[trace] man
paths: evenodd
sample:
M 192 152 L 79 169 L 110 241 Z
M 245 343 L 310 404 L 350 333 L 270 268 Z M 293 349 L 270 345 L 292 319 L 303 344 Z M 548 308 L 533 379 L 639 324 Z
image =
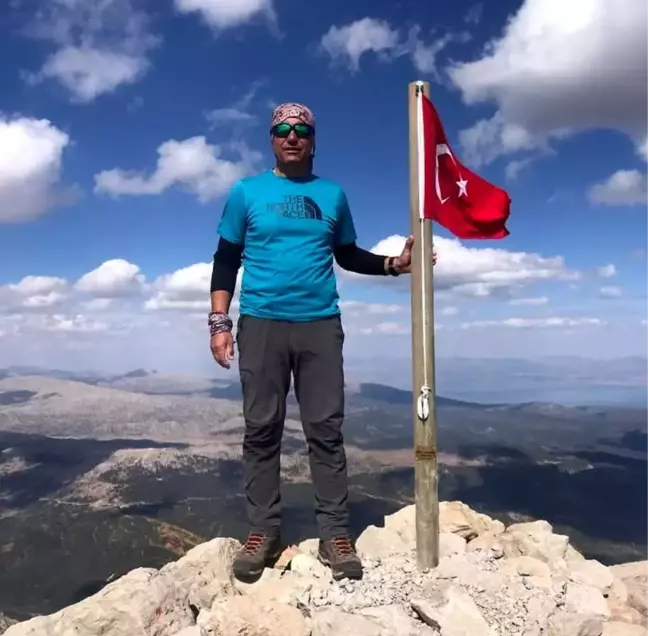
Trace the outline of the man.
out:
M 338 184 L 314 175 L 312 169 L 315 146 L 315 119 L 309 107 L 289 102 L 276 107 L 272 115 L 270 133 L 276 164 L 273 170 L 240 180 L 232 187 L 218 227 L 220 238 L 214 258 L 209 321 L 212 353 L 219 364 L 228 369 L 234 356 L 233 325 L 228 314 L 239 268 L 244 263 L 236 339 L 238 345 L 245 425 L 243 456 L 246 502 L 250 527 L 247 542 L 234 561 L 234 575 L 243 580 L 255 578 L 280 555 L 280 450 L 291 374 L 308 448 L 311 473 L 316 495 L 315 507 L 320 537 L 318 558 L 331 569 L 335 580 L 362 578 L 362 565 L 349 534 L 346 458 L 341 430 L 344 416 L 343 334 L 332 260 L 344 269 L 361 274 L 383 276 L 410 272 L 413 238 L 408 239 L 400 257 L 375 255 L 356 246 L 356 232 L 346 196 Z

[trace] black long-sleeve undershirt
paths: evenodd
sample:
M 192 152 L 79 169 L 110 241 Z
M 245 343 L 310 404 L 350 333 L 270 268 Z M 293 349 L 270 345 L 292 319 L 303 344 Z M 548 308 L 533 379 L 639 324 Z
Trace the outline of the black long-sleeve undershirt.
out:
M 211 292 L 220 291 L 226 291 L 233 295 L 235 289 L 237 274 L 242 262 L 242 257 L 243 247 L 239 245 L 220 238 L 216 252 L 214 255 L 211 282 Z
M 216 253 L 214 255 L 211 283 L 211 292 L 218 291 L 226 291 L 233 295 L 235 287 L 237 274 L 242 262 L 242 246 L 220 238 Z M 355 242 L 345 245 L 336 247 L 334 251 L 334 257 L 339 266 L 348 271 L 366 275 L 386 275 L 384 264 L 385 256 L 376 254 L 361 248 Z
M 342 246 L 336 247 L 334 251 L 334 257 L 339 266 L 348 271 L 360 274 L 369 275 L 386 275 L 385 268 L 385 256 L 376 254 L 361 248 L 355 242 Z

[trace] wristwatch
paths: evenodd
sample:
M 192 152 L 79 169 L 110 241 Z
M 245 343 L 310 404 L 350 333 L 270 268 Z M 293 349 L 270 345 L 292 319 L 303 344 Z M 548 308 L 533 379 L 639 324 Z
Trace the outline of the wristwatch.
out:
M 397 271 L 394 266 L 394 262 L 396 257 L 390 257 L 388 261 L 388 274 L 392 276 L 399 276 L 400 272 Z

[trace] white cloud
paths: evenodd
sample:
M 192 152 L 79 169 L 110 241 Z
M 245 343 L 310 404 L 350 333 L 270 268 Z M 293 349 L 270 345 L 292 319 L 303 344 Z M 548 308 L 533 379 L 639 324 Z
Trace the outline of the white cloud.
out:
M 368 327 L 351 328 L 351 332 L 355 331 L 365 335 L 377 335 L 381 336 L 390 335 L 392 336 L 397 335 L 407 335 L 411 333 L 411 328 L 410 324 L 405 324 L 392 321 L 384 321 Z
M 536 150 L 544 146 L 544 141 L 533 136 L 528 130 L 516 123 L 507 122 L 501 113 L 497 113 L 490 119 L 482 119 L 469 129 L 460 130 L 459 139 L 466 162 L 476 167 L 489 163 L 501 156 L 524 151 Z
M 501 320 L 487 320 L 462 323 L 459 328 L 466 329 L 492 327 L 519 328 L 565 328 L 593 326 L 598 327 L 607 324 L 604 320 L 598 318 L 588 317 L 551 317 L 547 318 L 512 318 Z
M 386 20 L 366 17 L 342 26 L 332 25 L 320 40 L 320 50 L 329 56 L 334 63 L 345 65 L 351 73 L 359 72 L 361 58 L 368 53 L 374 53 L 381 61 L 389 61 L 405 55 L 410 56 L 413 65 L 419 72 L 437 77 L 437 56 L 451 41 L 466 39 L 466 35 L 447 34 L 426 44 L 420 37 L 420 27 L 414 26 L 405 37 Z
M 17 283 L 0 286 L 0 306 L 11 312 L 23 310 L 39 310 L 48 309 L 61 304 L 68 298 L 69 286 L 65 279 L 58 277 L 29 275 L 25 277 Z
M 242 144 L 235 146 L 240 158 L 236 160 L 223 159 L 221 146 L 208 144 L 204 136 L 197 136 L 183 141 L 169 140 L 158 146 L 158 158 L 156 170 L 148 176 L 140 172 L 127 171 L 120 169 L 105 170 L 95 176 L 95 191 L 116 195 L 157 195 L 174 186 L 179 186 L 198 197 L 200 202 L 206 202 L 226 193 L 236 181 L 252 172 L 261 155 Z
M 453 64 L 449 69 L 451 80 L 460 89 L 466 104 L 490 101 L 497 105 L 498 111 L 493 119 L 477 122 L 472 133 L 466 133 L 471 154 L 479 154 L 482 161 L 492 160 L 500 155 L 545 146 L 550 138 L 589 129 L 605 128 L 621 131 L 636 143 L 638 150 L 646 145 L 647 72 L 647 4 L 641 0 L 592 0 L 567 4 L 561 0 L 525 0 L 516 14 L 510 18 L 501 36 L 488 43 L 479 60 Z M 506 134 L 512 125 L 518 132 L 512 141 Z
M 402 304 L 396 303 L 364 302 L 355 300 L 340 300 L 340 307 L 345 316 L 357 318 L 365 317 L 369 315 L 375 315 L 380 316 L 385 315 L 402 314 L 409 315 L 409 307 Z
M 599 295 L 603 298 L 607 298 L 612 299 L 621 297 L 622 293 L 621 289 L 617 287 L 613 286 L 603 286 L 599 291 Z
M 252 125 L 256 123 L 257 119 L 254 115 L 239 108 L 235 107 L 226 107 L 209 111 L 205 115 L 208 122 L 213 128 L 221 126 L 234 125 Z
M 30 30 L 33 35 L 54 44 L 55 50 L 47 59 L 39 72 L 26 76 L 33 84 L 48 79 L 56 80 L 70 93 L 73 101 L 80 103 L 90 103 L 100 96 L 113 92 L 121 86 L 135 83 L 144 76 L 150 67 L 149 53 L 159 43 L 159 39 L 149 33 L 147 14 L 137 8 L 142 4 L 140 0 L 103 0 L 99 2 L 87 2 L 83 0 L 50 0 L 42 3 L 42 8 Z
M 597 270 L 598 276 L 602 278 L 611 278 L 616 276 L 617 272 L 616 268 L 614 264 L 606 264 L 608 265 L 600 266 Z
M 398 47 L 399 39 L 399 34 L 387 21 L 366 17 L 341 27 L 331 26 L 327 33 L 321 38 L 321 48 L 334 60 L 343 60 L 348 63 L 350 70 L 355 72 L 359 71 L 360 59 L 365 53 L 372 52 L 378 55 L 391 52 Z
M 110 326 L 107 322 L 92 319 L 80 314 L 70 316 L 61 314 L 56 314 L 52 316 L 52 321 L 45 324 L 45 329 L 57 332 L 94 333 L 108 330 Z
M 458 308 L 453 306 L 447 306 L 442 309 L 440 313 L 443 316 L 453 316 L 457 314 L 458 312 Z
M 645 204 L 647 200 L 647 192 L 648 184 L 646 179 L 646 175 L 637 170 L 618 170 L 603 182 L 593 185 L 588 191 L 588 197 L 591 203 L 600 205 L 617 206 L 630 206 L 640 204 Z
M 67 195 L 59 187 L 63 152 L 70 142 L 70 137 L 47 120 L 22 117 L 11 119 L 0 118 L 0 223 L 28 221 L 39 217 L 55 205 L 64 202 Z
M 216 30 L 236 27 L 247 23 L 261 14 L 273 24 L 276 18 L 273 6 L 272 0 L 175 0 L 175 7 L 178 12 L 187 14 L 197 13 L 206 24 Z
M 250 112 L 250 108 L 254 102 L 260 88 L 267 83 L 264 81 L 254 81 L 245 93 L 230 106 L 211 110 L 205 113 L 205 117 L 211 128 L 216 128 L 221 126 L 240 127 L 247 127 L 257 124 L 257 117 Z
M 213 264 L 205 262 L 191 265 L 161 276 L 153 283 L 154 294 L 145 302 L 145 309 L 150 311 L 165 310 L 174 310 L 204 312 L 208 311 L 210 306 L 210 285 Z M 233 310 L 238 304 L 238 295 L 243 269 L 241 268 L 238 274 L 232 305 Z
M 92 312 L 103 312 L 112 307 L 115 303 L 116 298 L 103 298 L 92 298 L 86 301 L 82 301 L 81 304 L 84 310 Z
M 103 263 L 98 267 L 82 276 L 74 285 L 76 291 L 84 293 L 100 298 L 117 298 L 134 295 L 141 292 L 145 279 L 138 266 L 123 259 L 112 259 Z
M 537 306 L 544 305 L 548 304 L 548 297 L 529 297 L 527 298 L 516 298 L 509 301 L 509 304 L 516 306 Z
M 148 283 L 137 265 L 117 258 L 79 278 L 84 284 L 72 284 L 64 278 L 52 276 L 29 276 L 0 288 L 0 366 L 11 364 L 37 364 L 51 367 L 87 369 L 89 358 L 93 368 L 100 370 L 126 370 L 137 367 L 166 369 L 174 372 L 193 371 L 220 373 L 215 367 L 209 351 L 205 319 L 208 306 L 211 263 L 197 263 L 171 271 Z M 605 326 L 603 319 L 559 313 L 548 317 L 513 317 L 502 321 L 493 319 L 491 304 L 462 299 L 461 312 L 474 321 L 461 324 L 442 324 L 441 316 L 453 314 L 454 305 L 440 304 L 435 328 L 443 334 L 437 343 L 443 356 L 538 356 L 560 354 L 589 355 L 594 337 L 605 356 L 631 355 L 640 349 L 646 331 L 638 316 L 631 324 L 615 323 Z M 403 362 L 409 354 L 411 320 L 408 301 L 401 297 L 392 302 L 382 290 L 374 301 L 354 299 L 352 286 L 347 286 L 342 293 L 342 316 L 348 337 L 346 358 L 352 363 L 371 351 L 371 356 L 382 355 Z M 479 328 L 507 329 L 506 338 L 484 337 Z M 52 294 L 60 294 L 61 300 L 49 307 L 31 299 L 47 297 Z M 235 294 L 232 316 L 237 317 L 237 303 Z M 393 280 L 407 284 L 408 276 Z M 605 327 L 606 331 L 595 334 L 591 330 Z M 472 256 L 464 254 L 473 267 Z
M 464 21 L 469 24 L 477 25 L 481 20 L 483 15 L 484 3 L 478 3 L 470 8 L 467 12 L 464 17 Z
M 532 283 L 550 281 L 576 280 L 580 278 L 580 273 L 567 268 L 562 257 L 544 257 L 538 254 L 523 252 L 511 252 L 501 248 L 468 247 L 456 240 L 436 236 L 434 242 L 438 257 L 435 268 L 435 290 L 470 297 L 487 297 L 497 294 L 507 294 Z M 372 252 L 391 256 L 400 254 L 406 237 L 395 235 L 382 240 L 371 249 Z M 373 278 L 342 272 L 343 276 L 356 281 L 402 286 L 404 280 L 409 290 L 409 277 L 393 278 L 389 277 Z

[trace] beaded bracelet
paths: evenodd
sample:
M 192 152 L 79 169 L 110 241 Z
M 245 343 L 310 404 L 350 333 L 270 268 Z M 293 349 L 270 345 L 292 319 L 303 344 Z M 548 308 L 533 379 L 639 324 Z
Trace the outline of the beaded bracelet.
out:
M 231 332 L 233 328 L 233 322 L 227 314 L 223 312 L 210 312 L 208 318 L 208 324 L 211 337 L 212 336 L 219 333 L 227 332 Z

